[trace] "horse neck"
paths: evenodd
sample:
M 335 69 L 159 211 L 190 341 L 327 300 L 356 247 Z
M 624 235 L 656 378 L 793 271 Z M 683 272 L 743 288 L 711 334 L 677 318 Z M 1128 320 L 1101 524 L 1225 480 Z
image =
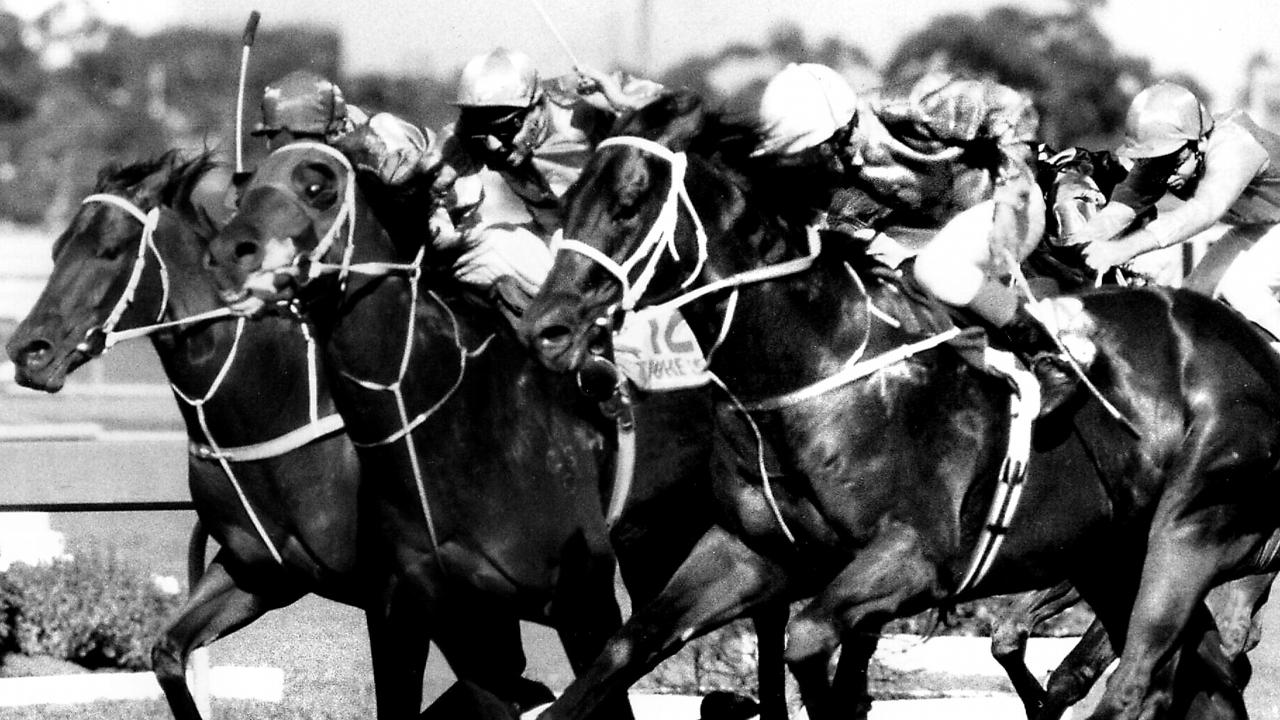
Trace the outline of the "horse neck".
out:
M 497 327 L 451 294 L 434 291 L 438 274 L 427 268 L 416 279 L 403 269 L 376 275 L 351 274 L 341 288 L 332 276 L 317 301 L 317 319 L 331 370 L 347 378 L 386 386 L 406 378 L 405 388 L 426 397 L 441 397 L 456 379 L 460 353 L 480 345 Z M 360 198 L 358 204 L 352 263 L 388 263 L 403 267 L 413 263 L 415 256 L 400 249 L 425 238 L 395 237 Z M 352 403 L 367 400 L 368 391 L 345 381 L 334 388 Z M 332 293 L 333 301 L 324 297 Z
M 170 384 L 180 394 L 179 403 L 190 436 L 204 439 L 204 427 L 223 447 L 260 442 L 305 425 L 314 413 L 322 416 L 333 412 L 332 403 L 318 367 L 313 371 L 301 326 L 295 321 L 276 318 L 242 322 L 230 317 L 167 329 L 150 336 Z M 182 319 L 221 307 L 213 282 L 202 266 L 204 243 L 195 227 L 167 210 L 154 238 L 171 276 L 169 305 L 164 314 L 166 320 Z M 199 412 L 189 400 L 202 405 Z
M 819 257 L 809 269 L 792 276 L 742 286 L 731 314 L 730 292 L 719 292 L 682 310 L 704 350 L 713 347 L 728 321 L 730 329 L 711 359 L 711 369 L 736 392 L 746 397 L 766 396 L 785 390 L 781 384 L 802 386 L 827 376 L 856 351 L 866 337 L 865 312 L 866 299 L 846 267 L 829 253 Z M 754 209 L 761 205 L 742 189 L 721 178 L 721 186 L 690 187 L 690 193 L 708 232 L 707 270 L 694 282 L 695 287 L 804 256 L 794 248 L 807 248 L 807 228 L 789 228 Z

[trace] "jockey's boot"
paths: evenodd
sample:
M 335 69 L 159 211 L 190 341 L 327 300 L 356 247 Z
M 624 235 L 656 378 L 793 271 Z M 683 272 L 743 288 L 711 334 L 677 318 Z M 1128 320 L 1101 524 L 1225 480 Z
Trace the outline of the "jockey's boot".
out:
M 1019 306 L 1013 319 L 1002 328 L 1009 343 L 1010 349 L 1020 356 L 1040 381 L 1042 397 L 1040 416 L 1048 414 L 1060 406 L 1073 392 L 1079 380 L 1070 362 L 1054 339 L 1049 328 L 1034 314 L 1032 305 L 1025 303 Z

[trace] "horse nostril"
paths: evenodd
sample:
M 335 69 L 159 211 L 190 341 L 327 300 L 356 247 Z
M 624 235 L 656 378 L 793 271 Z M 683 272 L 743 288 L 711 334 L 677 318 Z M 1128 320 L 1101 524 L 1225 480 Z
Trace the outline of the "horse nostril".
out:
M 31 340 L 14 355 L 15 362 L 22 367 L 31 368 L 37 368 L 42 367 L 50 362 L 52 353 L 52 344 L 44 340 Z
M 560 325 L 551 325 L 543 328 L 537 335 L 537 339 L 539 347 L 546 351 L 552 351 L 561 350 L 569 344 L 571 337 L 571 332 L 566 326 Z
M 254 255 L 258 253 L 258 245 L 248 241 L 237 243 L 234 247 L 234 253 L 238 261 Z

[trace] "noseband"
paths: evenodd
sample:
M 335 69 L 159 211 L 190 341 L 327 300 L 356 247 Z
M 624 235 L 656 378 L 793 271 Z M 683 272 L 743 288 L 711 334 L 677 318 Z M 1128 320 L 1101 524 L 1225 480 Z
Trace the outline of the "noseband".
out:
M 162 287 L 162 299 L 154 322 L 159 323 L 167 308 L 170 290 L 170 283 L 166 265 L 154 243 L 154 233 L 159 222 L 160 211 L 159 206 L 145 212 L 132 202 L 116 195 L 105 193 L 95 193 L 84 198 L 82 204 L 102 203 L 122 209 L 143 225 L 137 253 L 127 285 L 106 319 L 99 325 L 90 328 L 86 333 L 85 339 L 77 346 L 77 350 L 94 355 L 94 338 L 100 337 L 102 344 L 101 351 L 108 349 L 120 340 L 140 334 L 137 329 L 118 333 L 114 331 L 124 313 L 132 303 L 141 280 L 148 250 L 154 255 L 159 268 Z
M 354 263 L 357 197 L 356 172 L 348 158 L 335 148 L 317 141 L 303 140 L 285 145 L 274 151 L 272 155 L 295 151 L 314 150 L 335 160 L 343 170 L 344 186 L 342 204 L 336 216 L 315 248 L 304 256 L 300 255 L 293 260 L 294 267 L 307 261 L 308 271 L 301 279 L 302 284 L 319 275 L 337 273 L 340 284 L 344 285 L 350 275 L 378 276 L 399 273 L 408 275 L 414 284 L 420 274 L 426 246 L 421 247 L 415 259 L 406 263 L 378 262 Z M 324 258 L 333 247 L 344 225 L 347 231 L 340 263 L 325 262 Z M 286 189 L 286 194 L 292 195 L 292 191 Z M 263 183 L 269 186 L 275 183 Z

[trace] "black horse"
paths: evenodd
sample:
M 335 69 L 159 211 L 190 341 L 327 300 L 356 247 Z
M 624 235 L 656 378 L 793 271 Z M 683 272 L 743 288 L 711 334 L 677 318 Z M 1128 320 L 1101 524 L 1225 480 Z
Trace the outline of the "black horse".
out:
M 239 212 L 210 246 L 215 275 L 247 311 L 257 303 L 238 293 L 248 284 L 270 299 L 301 296 L 335 374 L 334 394 L 365 462 L 384 480 L 377 487 L 385 537 L 397 547 L 397 572 L 446 623 L 454 606 L 513 608 L 524 617 L 557 628 L 574 671 L 585 669 L 621 621 L 613 593 L 614 552 L 629 594 L 639 603 L 656 595 L 708 525 L 713 508 L 707 484 L 710 395 L 699 390 L 657 395 L 635 404 L 637 477 L 622 514 L 610 532 L 603 513 L 613 471 L 614 425 L 569 377 L 541 369 L 495 306 L 452 278 L 450 254 L 425 245 L 427 209 L 403 213 L 406 195 L 390 191 L 331 148 L 310 142 L 283 147 L 263 162 L 245 190 Z M 766 641 L 780 637 L 784 605 L 771 612 L 779 618 L 777 632 L 761 632 Z M 626 717 L 630 712 L 621 702 L 607 716 Z M 780 676 L 773 686 L 781 703 Z
M 176 618 L 168 625 L 151 653 L 154 669 L 176 718 L 200 717 L 184 679 L 189 653 L 310 592 L 367 610 L 380 718 L 416 717 L 421 701 L 421 676 L 406 676 L 401 667 L 423 665 L 429 645 L 412 608 L 399 608 L 402 617 L 389 617 L 390 565 L 359 513 L 360 474 L 355 451 L 336 412 L 306 327 L 293 319 L 270 319 L 257 323 L 228 317 L 202 264 L 222 195 L 202 188 L 222 188 L 224 172 L 207 153 L 186 161 L 172 151 L 152 161 L 104 169 L 95 188 L 54 246 L 54 270 L 39 299 L 7 346 L 20 384 L 54 393 L 63 386 L 66 376 L 120 338 L 149 334 L 179 401 L 192 446 L 188 476 L 199 519 L 221 546 Z M 470 629 L 436 628 L 435 637 L 458 675 L 523 708 L 551 698 L 547 688 L 521 678 L 524 662 L 517 619 L 486 616 Z
M 1024 482 L 1009 419 L 1009 387 L 948 344 L 956 336 L 937 307 L 910 297 L 897 278 L 847 241 L 818 251 L 809 231 L 805 176 L 747 158 L 755 138 L 726 127 L 689 96 L 671 95 L 622 120 L 616 138 L 603 143 L 567 199 L 566 240 L 543 290 L 526 312 L 526 335 L 548 366 L 571 370 L 588 358 L 594 328 L 636 305 L 679 302 L 730 397 L 718 414 L 714 481 L 722 515 L 658 598 L 635 613 L 588 673 L 573 684 L 544 717 L 575 718 L 628 685 L 690 637 L 779 597 L 816 596 L 789 626 L 788 657 L 797 662 L 831 651 L 846 631 L 875 630 L 886 619 L 941 604 L 1041 587 L 1068 578 L 1089 602 L 1123 654 L 1095 718 L 1133 718 L 1195 710 L 1225 718 L 1245 715 L 1238 684 L 1218 649 L 1217 634 L 1203 600 L 1211 585 L 1272 566 L 1277 520 L 1264 501 L 1274 490 L 1280 444 L 1280 362 L 1238 313 L 1195 293 L 1157 288 L 1097 290 L 1054 305 L 1068 334 L 1097 351 L 1085 364 L 1090 377 L 1125 423 L 1083 390 L 1036 425 Z

